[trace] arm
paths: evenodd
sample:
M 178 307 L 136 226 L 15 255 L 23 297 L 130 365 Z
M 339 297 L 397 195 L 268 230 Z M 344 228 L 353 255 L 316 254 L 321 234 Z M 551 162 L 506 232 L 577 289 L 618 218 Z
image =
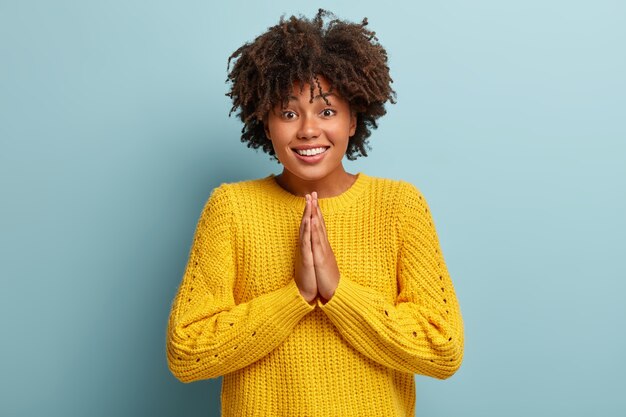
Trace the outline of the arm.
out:
M 267 355 L 287 338 L 299 320 L 316 307 L 303 300 L 294 280 L 283 288 L 264 294 L 245 303 L 236 305 L 233 296 L 233 288 L 235 281 L 235 254 L 233 249 L 236 226 L 232 208 L 227 191 L 227 185 L 222 185 L 213 191 L 202 212 L 196 229 L 185 272 L 172 305 L 168 324 L 166 342 L 168 366 L 172 373 L 183 382 L 188 382 L 221 376 L 247 366 Z
M 398 294 L 395 304 L 391 304 L 380 294 L 372 289 L 358 284 L 343 274 L 333 296 L 326 304 L 317 303 L 346 339 L 364 355 L 385 366 L 404 372 L 422 374 L 444 380 L 453 375 L 460 366 L 463 358 L 464 340 L 462 317 L 451 279 L 446 267 L 430 211 L 423 195 L 411 183 L 403 182 L 403 189 L 398 214 L 399 227 L 401 231 L 401 244 L 398 263 Z

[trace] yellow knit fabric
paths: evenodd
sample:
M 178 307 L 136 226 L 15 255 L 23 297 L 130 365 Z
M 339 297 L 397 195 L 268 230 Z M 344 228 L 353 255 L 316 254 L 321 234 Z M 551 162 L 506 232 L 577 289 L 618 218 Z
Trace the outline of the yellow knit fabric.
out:
M 167 332 L 167 357 L 170 370 L 180 381 L 189 382 L 222 376 L 221 411 L 224 417 L 271 416 L 351 416 L 360 417 L 413 416 L 415 407 L 415 373 L 444 380 L 454 374 L 461 365 L 464 346 L 463 322 L 452 282 L 446 267 L 431 213 L 423 194 L 409 182 L 375 177 L 359 172 L 354 184 L 341 195 L 319 199 L 330 243 L 340 269 L 340 280 L 334 296 L 326 303 L 308 304 L 300 294 L 294 280 L 294 261 L 305 198 L 293 195 L 279 186 L 273 173 L 265 178 L 222 184 L 213 190 L 200 215 L 185 272 L 172 305 Z

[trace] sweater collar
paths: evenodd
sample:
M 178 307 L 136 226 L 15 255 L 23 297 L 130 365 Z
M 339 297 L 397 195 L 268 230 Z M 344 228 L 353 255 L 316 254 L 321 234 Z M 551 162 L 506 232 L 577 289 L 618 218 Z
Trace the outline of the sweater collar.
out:
M 344 192 L 336 196 L 318 199 L 319 204 L 323 214 L 330 214 L 341 210 L 353 204 L 366 187 L 370 181 L 370 177 L 362 172 L 358 172 L 354 183 Z M 273 173 L 264 178 L 263 184 L 265 189 L 270 195 L 281 203 L 289 207 L 294 211 L 302 213 L 305 207 L 305 197 L 292 194 L 281 187 L 275 179 L 276 175 Z

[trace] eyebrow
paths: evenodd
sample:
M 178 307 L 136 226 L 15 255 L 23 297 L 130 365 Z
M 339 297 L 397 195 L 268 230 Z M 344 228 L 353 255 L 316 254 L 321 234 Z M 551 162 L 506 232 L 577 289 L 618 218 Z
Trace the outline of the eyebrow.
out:
M 336 94 L 332 92 L 327 92 L 329 93 L 324 93 L 320 95 L 315 96 L 314 99 L 317 99 L 323 97 L 327 97 L 332 96 L 337 97 L 337 95 Z M 298 98 L 294 96 L 289 96 L 289 101 L 298 101 Z

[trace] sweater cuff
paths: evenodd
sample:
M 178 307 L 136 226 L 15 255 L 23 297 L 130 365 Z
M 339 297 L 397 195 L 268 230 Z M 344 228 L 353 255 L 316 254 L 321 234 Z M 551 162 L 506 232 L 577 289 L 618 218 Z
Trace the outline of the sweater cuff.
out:
M 272 312 L 274 317 L 281 317 L 283 321 L 279 323 L 273 323 L 280 329 L 286 328 L 291 329 L 304 316 L 315 308 L 315 304 L 311 305 L 303 298 L 299 290 L 295 281 L 291 280 L 287 285 L 273 292 L 267 304 L 267 308 Z
M 345 275 L 340 277 L 339 282 L 334 294 L 324 305 L 318 297 L 317 305 L 326 313 L 332 316 L 340 316 L 349 319 L 350 311 L 356 309 L 359 311 L 366 311 L 371 309 L 372 307 L 362 292 L 370 289 L 361 286 L 349 279 Z

